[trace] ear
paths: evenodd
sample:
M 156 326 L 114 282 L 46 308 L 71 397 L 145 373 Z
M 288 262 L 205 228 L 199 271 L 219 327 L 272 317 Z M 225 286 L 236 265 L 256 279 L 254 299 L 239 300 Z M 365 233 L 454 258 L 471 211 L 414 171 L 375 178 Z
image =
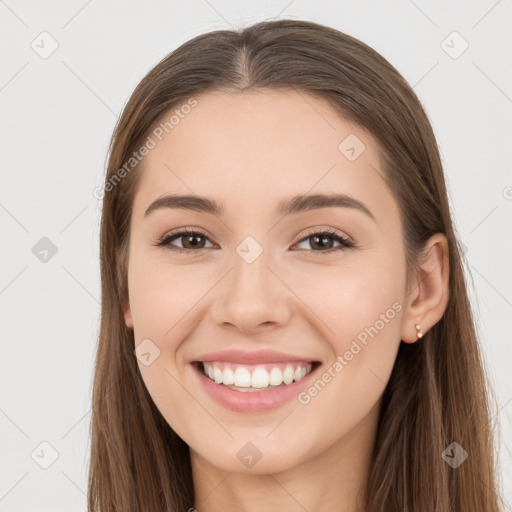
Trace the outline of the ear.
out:
M 130 306 L 129 303 L 129 298 L 126 298 L 126 299 L 123 305 L 123 310 L 125 322 L 126 326 L 130 329 L 133 329 L 133 323 Z
M 405 343 L 413 343 L 417 341 L 415 324 L 420 324 L 420 330 L 423 335 L 442 318 L 447 306 L 449 297 L 449 268 L 448 243 L 444 234 L 436 233 L 427 242 L 419 261 L 419 270 L 412 282 L 405 301 L 407 305 L 403 320 L 401 338 Z

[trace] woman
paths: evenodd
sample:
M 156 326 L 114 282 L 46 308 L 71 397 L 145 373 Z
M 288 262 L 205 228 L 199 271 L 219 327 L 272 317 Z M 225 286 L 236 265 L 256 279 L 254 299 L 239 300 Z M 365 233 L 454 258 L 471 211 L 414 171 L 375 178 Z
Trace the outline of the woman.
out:
M 401 75 L 380 55 L 362 42 L 328 27 L 305 21 L 283 20 L 256 24 L 240 31 L 216 31 L 193 38 L 166 57 L 138 85 L 123 112 L 112 139 L 105 188 L 101 232 L 102 316 L 94 383 L 89 511 L 335 510 L 340 511 L 499 511 L 499 495 L 495 479 L 487 381 L 483 370 L 458 245 L 451 218 L 442 167 L 434 134 L 419 100 Z

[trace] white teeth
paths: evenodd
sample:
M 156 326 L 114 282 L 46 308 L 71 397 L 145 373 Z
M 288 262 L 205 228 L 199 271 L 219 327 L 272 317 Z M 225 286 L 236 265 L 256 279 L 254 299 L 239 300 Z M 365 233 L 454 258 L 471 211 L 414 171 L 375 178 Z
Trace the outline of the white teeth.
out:
M 223 372 L 216 366 L 214 366 L 213 373 L 214 377 L 214 381 L 218 384 L 223 382 Z
M 257 367 L 251 372 L 247 367 L 241 366 L 237 366 L 234 372 L 231 366 L 225 365 L 223 370 L 215 363 L 204 363 L 203 366 L 205 375 L 218 384 L 222 384 L 238 388 L 245 388 L 239 391 L 254 391 L 266 388 L 279 386 L 283 384 L 288 385 L 305 377 L 312 370 L 312 363 L 294 365 L 290 363 L 283 372 L 279 367 L 274 367 L 269 371 L 261 367 Z
M 283 380 L 283 374 L 279 368 L 274 368 L 270 371 L 269 376 L 269 384 L 274 386 L 278 386 L 282 384 Z
M 250 387 L 251 385 L 251 376 L 250 371 L 245 368 L 239 367 L 235 370 L 234 375 L 234 385 L 238 387 Z
M 226 367 L 223 372 L 223 381 L 222 379 L 223 384 L 228 385 L 233 385 L 235 381 L 234 378 L 234 373 L 232 369 L 228 367 Z
M 265 369 L 261 368 L 256 368 L 253 372 L 251 376 L 251 387 L 256 388 L 263 388 L 268 387 L 269 383 L 269 373 Z
M 293 368 L 289 366 L 288 366 L 283 373 L 283 382 L 287 385 L 291 384 L 293 382 L 294 372 Z

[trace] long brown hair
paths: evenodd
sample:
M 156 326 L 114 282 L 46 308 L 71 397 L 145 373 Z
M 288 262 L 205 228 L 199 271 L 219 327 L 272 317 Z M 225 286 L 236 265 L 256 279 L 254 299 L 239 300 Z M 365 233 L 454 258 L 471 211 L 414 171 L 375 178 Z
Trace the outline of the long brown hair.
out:
M 187 103 L 194 96 L 212 90 L 240 91 L 255 88 L 287 88 L 324 98 L 346 119 L 368 130 L 377 139 L 381 166 L 401 212 L 409 277 L 415 270 L 422 247 L 430 236 L 440 231 L 447 237 L 449 250 L 449 301 L 444 316 L 415 344 L 401 343 L 391 377 L 384 393 L 368 483 L 367 512 L 447 512 L 452 511 L 497 512 L 502 507 L 496 472 L 491 403 L 494 397 L 486 377 L 464 275 L 465 262 L 452 222 L 442 165 L 434 133 L 420 101 L 399 72 L 377 52 L 359 40 L 326 26 L 306 21 L 282 20 L 259 23 L 240 30 L 220 30 L 197 36 L 170 53 L 143 78 L 128 101 L 112 136 L 105 184 L 100 237 L 102 314 L 94 380 L 88 498 L 88 512 L 185 511 L 194 506 L 194 495 L 189 448 L 168 425 L 153 402 L 143 382 L 134 353 L 134 333 L 125 326 L 122 307 L 127 297 L 127 274 L 130 216 L 140 171 L 137 164 L 125 165 L 146 140 L 151 129 L 170 109 Z M 470 456 L 455 470 L 442 458 L 442 453 L 452 442 L 457 442 Z

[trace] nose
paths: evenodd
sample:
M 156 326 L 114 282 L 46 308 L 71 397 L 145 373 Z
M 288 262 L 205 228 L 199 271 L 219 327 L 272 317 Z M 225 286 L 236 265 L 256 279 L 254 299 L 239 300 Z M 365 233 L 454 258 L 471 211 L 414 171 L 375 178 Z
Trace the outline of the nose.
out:
M 293 295 L 276 273 L 271 267 L 264 251 L 255 261 L 249 263 L 237 254 L 234 255 L 232 269 L 224 279 L 219 283 L 220 287 L 212 305 L 212 316 L 217 325 L 224 327 L 235 328 L 246 334 L 256 334 L 273 327 L 280 327 L 287 324 L 292 314 L 293 306 L 292 301 Z

